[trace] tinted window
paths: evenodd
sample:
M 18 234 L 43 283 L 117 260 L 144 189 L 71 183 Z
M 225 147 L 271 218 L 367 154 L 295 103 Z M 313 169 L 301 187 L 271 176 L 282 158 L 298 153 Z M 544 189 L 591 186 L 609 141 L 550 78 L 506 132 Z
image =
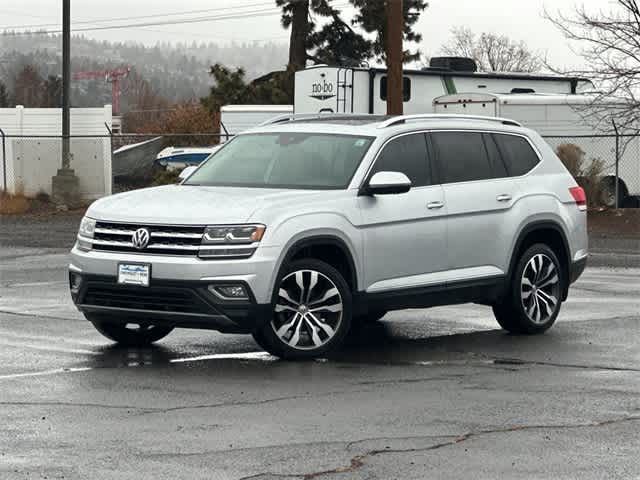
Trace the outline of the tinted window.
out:
M 539 161 L 538 157 L 527 140 L 523 137 L 511 135 L 494 134 L 494 137 L 511 176 L 518 176 L 523 175 L 535 167 Z
M 413 187 L 423 186 L 429 184 L 428 166 L 426 144 L 426 140 L 424 134 L 413 134 L 402 136 L 390 141 L 384 148 L 378 157 L 370 175 L 382 171 L 396 171 L 404 173 L 411 181 Z
M 496 145 L 493 137 L 489 134 L 483 134 L 483 138 L 485 143 L 494 178 L 503 178 L 509 176 L 504 162 Z
M 470 132 L 435 132 L 431 134 L 434 147 L 439 163 L 444 183 L 451 183 L 494 178 L 483 140 L 482 134 Z
M 410 100 L 411 96 L 411 81 L 409 77 L 403 77 L 403 101 L 406 102 Z M 380 80 L 380 96 L 381 100 L 386 101 L 387 97 L 387 76 L 383 76 Z

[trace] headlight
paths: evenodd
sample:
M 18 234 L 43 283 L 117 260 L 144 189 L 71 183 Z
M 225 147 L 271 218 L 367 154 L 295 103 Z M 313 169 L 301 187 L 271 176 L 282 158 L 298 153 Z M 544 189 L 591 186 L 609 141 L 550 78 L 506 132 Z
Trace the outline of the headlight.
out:
M 91 250 L 93 244 L 87 239 L 92 239 L 94 236 L 96 224 L 95 220 L 87 217 L 83 217 L 80 224 L 77 242 L 78 249 L 86 251 Z
M 95 230 L 96 224 L 95 220 L 88 217 L 84 217 L 81 221 L 79 231 L 79 235 L 84 237 L 93 238 Z
M 242 225 L 210 226 L 206 228 L 199 254 L 200 258 L 217 258 L 234 259 L 247 258 L 251 257 L 257 248 L 257 245 L 263 237 L 266 228 L 264 225 L 256 224 L 254 225 Z
M 227 245 L 250 244 L 260 241 L 264 235 L 265 229 L 265 225 L 234 225 L 232 226 L 211 226 L 206 228 L 203 240 L 203 245 Z

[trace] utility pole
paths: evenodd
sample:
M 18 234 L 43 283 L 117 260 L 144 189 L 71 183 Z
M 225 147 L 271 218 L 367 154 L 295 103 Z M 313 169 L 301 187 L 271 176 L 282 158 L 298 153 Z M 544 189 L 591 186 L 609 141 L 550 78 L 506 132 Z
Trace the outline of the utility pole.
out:
M 403 115 L 403 109 L 403 27 L 404 23 L 403 6 L 403 0 L 386 0 L 386 13 L 387 19 L 386 38 L 387 78 L 387 115 Z
M 71 19 L 70 10 L 70 0 L 62 0 L 63 12 L 62 53 L 62 140 L 62 164 L 56 175 L 52 180 L 52 199 L 62 207 L 73 206 L 78 203 L 79 197 L 79 180 L 75 175 L 74 171 L 71 167 L 70 140 L 70 83 L 71 79 L 70 66 L 70 23 Z

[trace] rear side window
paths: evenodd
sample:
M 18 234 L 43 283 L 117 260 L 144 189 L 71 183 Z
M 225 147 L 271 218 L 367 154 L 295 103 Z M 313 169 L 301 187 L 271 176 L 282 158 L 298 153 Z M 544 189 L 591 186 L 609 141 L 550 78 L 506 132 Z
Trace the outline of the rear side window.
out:
M 469 132 L 433 132 L 431 136 L 435 152 L 437 156 L 442 177 L 442 183 L 453 183 L 494 178 L 491 166 L 481 133 Z
M 503 178 L 509 176 L 506 166 L 501 156 L 494 139 L 491 134 L 483 134 L 483 140 L 484 140 L 492 170 L 495 178 Z
M 525 174 L 534 168 L 539 162 L 539 158 L 527 140 L 522 137 L 513 135 L 493 134 L 496 143 L 508 170 L 510 176 L 520 176 Z
M 404 173 L 411 181 L 413 187 L 424 186 L 430 184 L 429 177 L 428 160 L 426 144 L 426 139 L 423 133 L 406 135 L 393 139 L 386 145 L 374 164 L 371 175 L 381 171 L 396 171 Z

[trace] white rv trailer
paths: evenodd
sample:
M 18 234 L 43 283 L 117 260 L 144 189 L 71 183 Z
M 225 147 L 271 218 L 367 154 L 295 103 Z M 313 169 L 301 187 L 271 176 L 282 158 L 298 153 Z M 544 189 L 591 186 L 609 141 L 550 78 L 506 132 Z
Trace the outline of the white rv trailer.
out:
M 607 111 L 610 118 L 620 104 L 620 100 L 613 99 L 599 102 L 597 108 L 592 107 L 596 97 L 592 95 L 538 94 L 501 94 L 479 93 L 461 93 L 450 95 L 444 95 L 434 99 L 433 104 L 435 113 L 461 114 L 493 116 L 513 119 L 536 131 L 544 137 L 548 137 L 547 142 L 554 148 L 563 143 L 572 143 L 578 145 L 586 154 L 586 158 L 600 158 L 605 161 L 605 178 L 603 183 L 607 188 L 609 206 L 615 203 L 615 176 L 615 140 L 611 138 L 595 137 L 604 133 L 598 126 L 597 115 L 603 115 L 602 111 Z M 619 205 L 625 205 L 627 195 L 640 195 L 640 139 L 636 137 L 629 141 L 621 140 L 624 146 L 619 164 Z
M 433 112 L 433 99 L 444 94 L 454 94 L 458 92 L 489 92 L 493 93 L 526 92 L 539 92 L 565 94 L 571 94 L 593 89 L 593 84 L 587 79 L 576 77 L 553 75 L 509 73 L 483 73 L 435 68 L 429 68 L 421 70 L 404 70 L 403 78 L 404 114 Z M 344 113 L 369 113 L 382 114 L 386 113 L 386 92 L 387 76 L 385 68 L 348 68 L 319 65 L 296 72 L 295 79 L 294 113 L 317 113 L 321 112 Z
M 221 107 L 221 142 L 225 141 L 231 136 L 258 125 L 276 116 L 293 113 L 293 105 L 226 105 Z

